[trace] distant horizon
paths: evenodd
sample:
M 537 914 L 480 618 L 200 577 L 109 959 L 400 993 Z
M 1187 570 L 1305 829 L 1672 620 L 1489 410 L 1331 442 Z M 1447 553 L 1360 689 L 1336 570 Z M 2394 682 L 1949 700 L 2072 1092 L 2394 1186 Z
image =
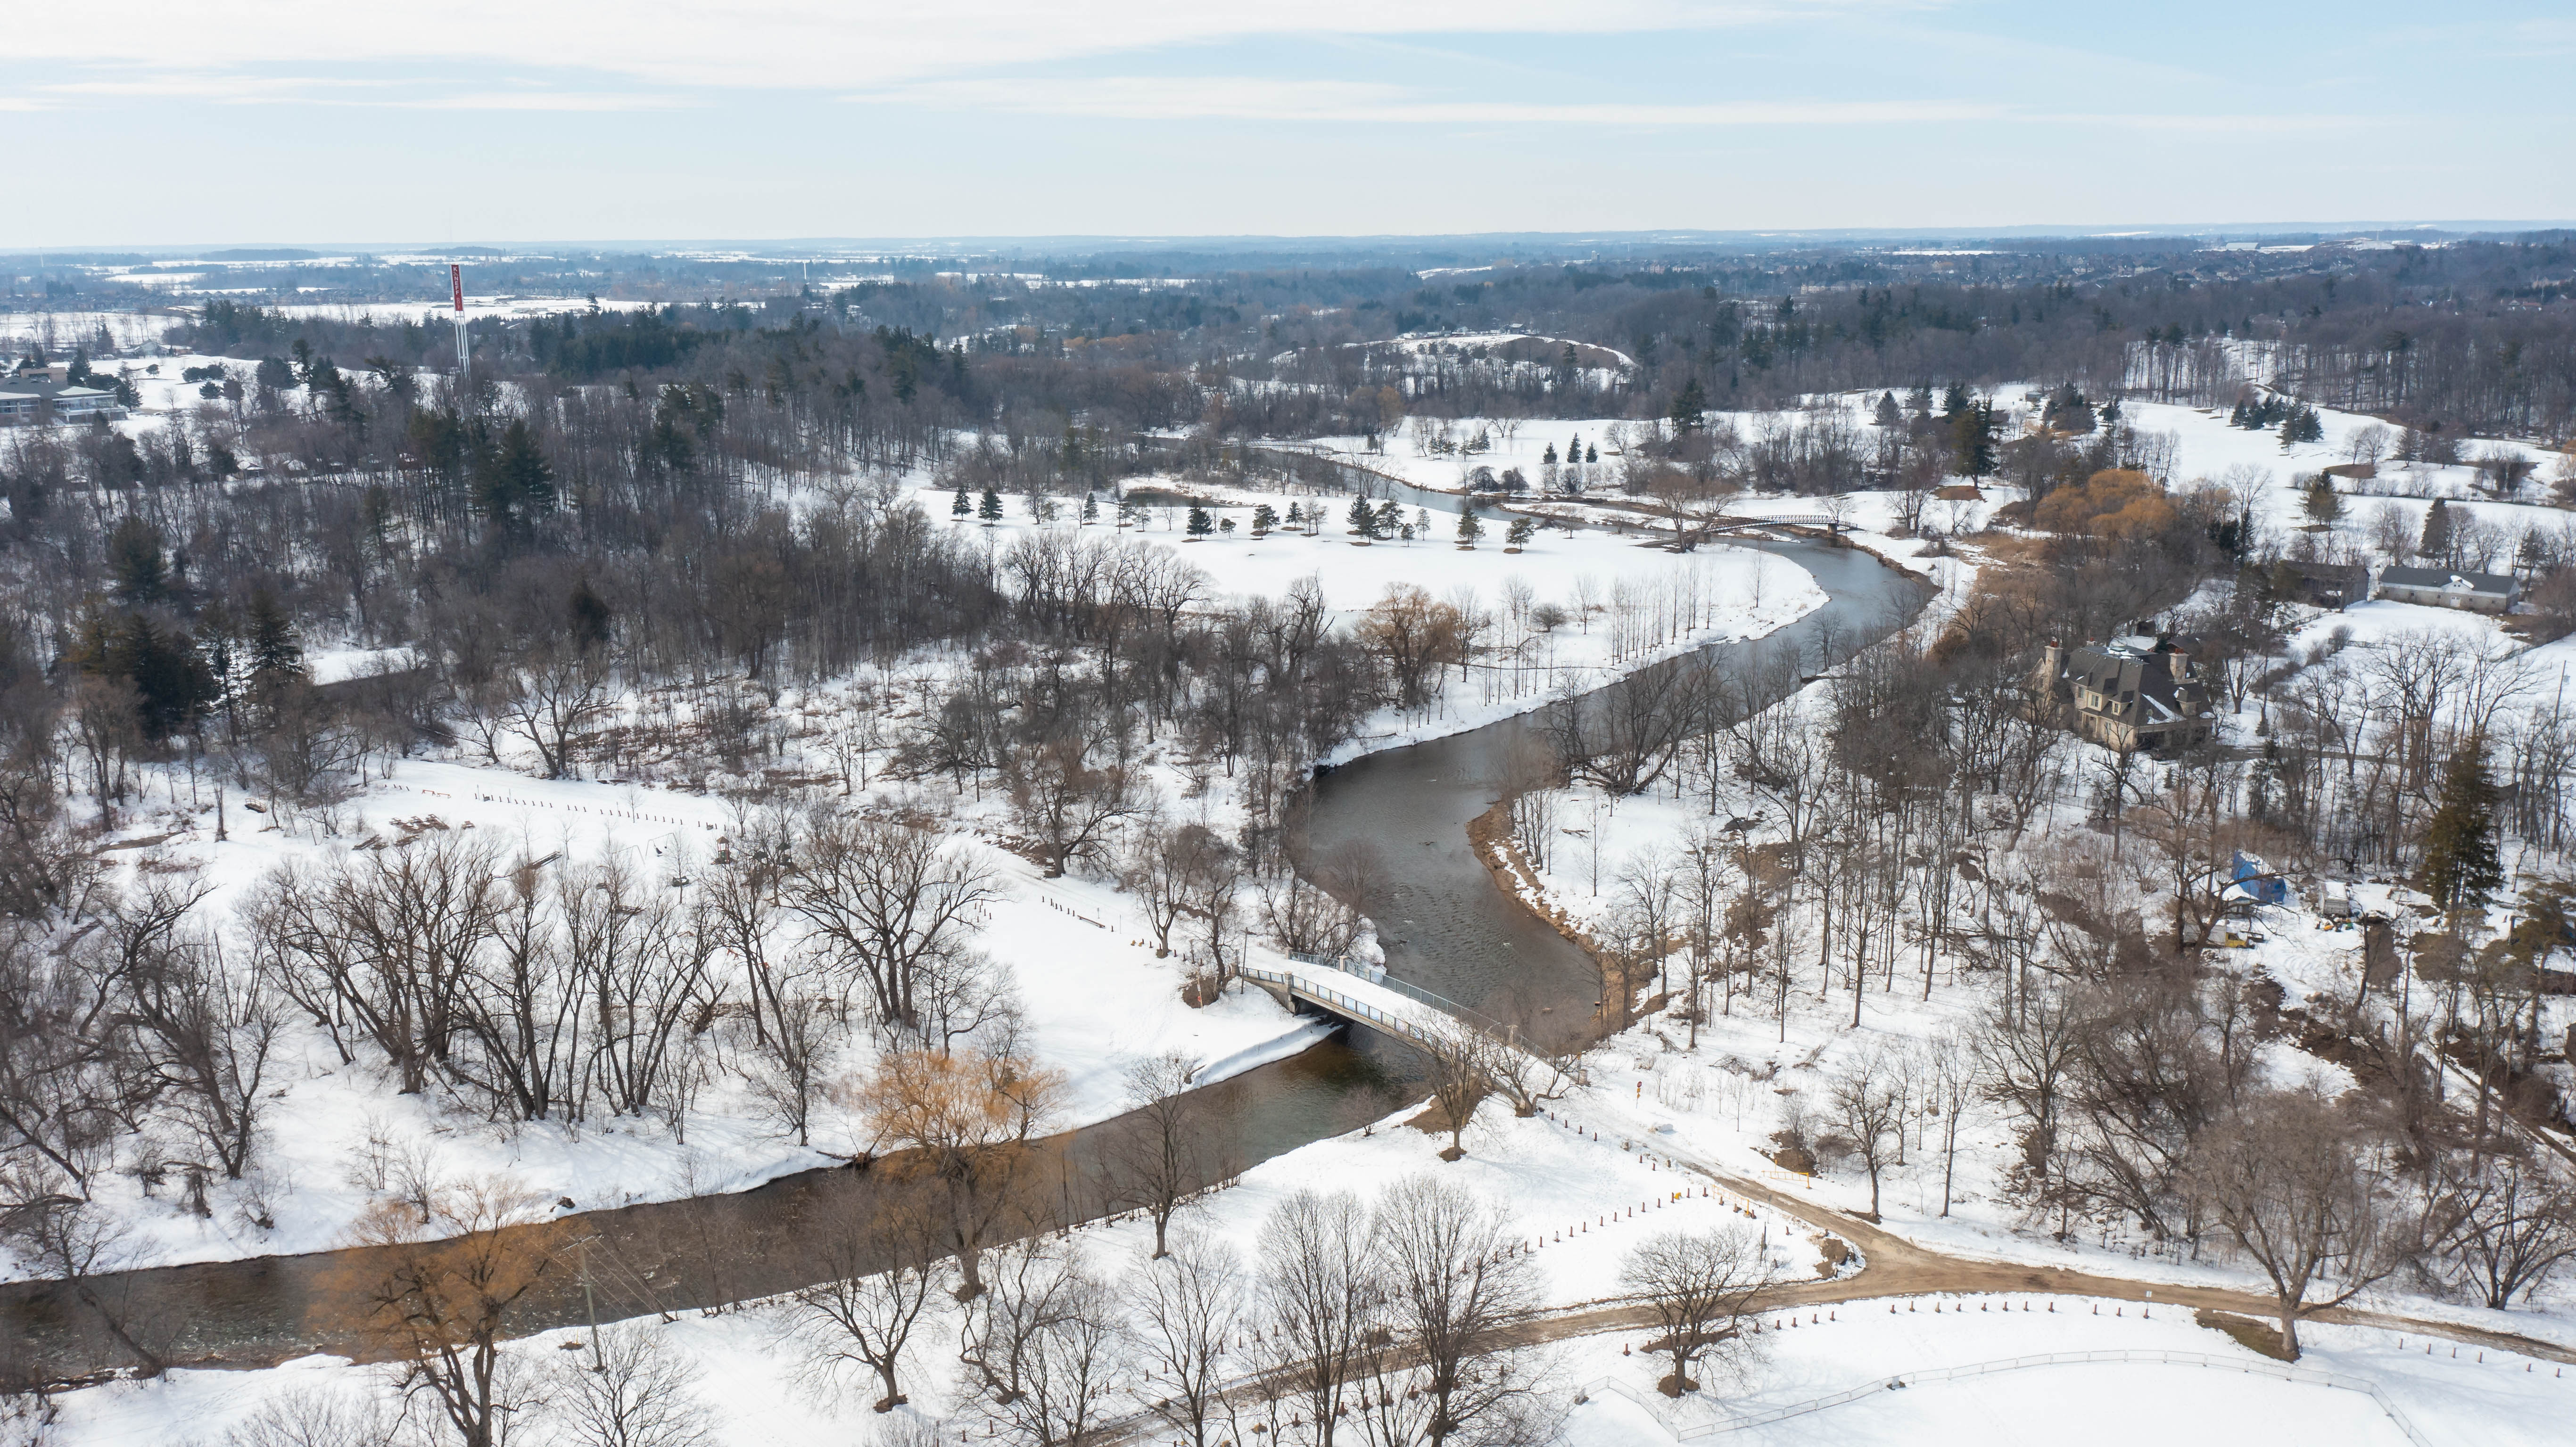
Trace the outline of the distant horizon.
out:
M 165 260 L 294 260 L 411 254 L 471 258 L 472 254 L 546 249 L 653 252 L 680 249 L 871 249 L 925 255 L 997 250 L 1247 250 L 1271 246 L 1372 248 L 1404 245 L 1649 246 L 1901 243 L 1911 241 L 2085 241 L 2316 238 L 2370 238 L 2388 232 L 2427 232 L 2443 239 L 2492 239 L 2576 229 L 2576 218 L 2072 224 L 2056 225 L 1601 229 L 1560 231 L 1380 232 L 925 233 L 909 235 L 684 236 L 603 238 L 555 236 L 450 241 L 247 239 L 0 246 L 0 256 L 19 258 L 113 254 L 143 255 Z M 291 252 L 293 256 L 222 256 L 226 253 Z

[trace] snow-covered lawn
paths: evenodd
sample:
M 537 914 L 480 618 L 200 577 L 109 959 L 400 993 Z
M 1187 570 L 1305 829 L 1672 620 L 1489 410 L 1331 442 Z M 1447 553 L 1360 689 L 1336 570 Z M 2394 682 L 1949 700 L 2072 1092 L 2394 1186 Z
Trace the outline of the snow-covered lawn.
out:
M 1724 1440 L 1760 1447 L 1826 1443 L 1852 1447 L 2049 1447 L 2070 1441 L 2154 1447 L 2179 1441 L 2314 1443 L 2399 1447 L 2409 1439 L 2367 1393 L 2260 1374 L 2269 1365 L 2220 1332 L 2197 1326 L 2190 1311 L 2072 1297 L 1993 1296 L 1920 1299 L 1845 1302 L 1830 1320 L 1764 1333 L 1761 1360 L 1738 1389 L 1712 1404 L 1665 1405 L 1652 1391 L 1663 1359 L 1618 1355 L 1618 1346 L 1640 1346 L 1643 1332 L 1586 1339 L 1567 1359 L 1568 1376 L 1614 1385 L 1595 1389 L 1567 1422 L 1571 1447 L 1645 1447 L 1679 1440 L 1671 1429 L 1804 1404 L 1888 1378 L 2051 1353 L 2117 1351 L 2218 1357 L 2218 1367 L 2147 1362 L 2041 1366 L 1880 1390 L 1857 1401 L 1728 1434 Z M 2562 1441 L 2576 1405 L 2576 1381 L 2556 1376 L 2557 1366 L 2499 1352 L 2460 1352 L 2372 1328 L 2305 1326 L 2301 1367 L 2376 1385 L 2434 1447 L 2517 1447 Z

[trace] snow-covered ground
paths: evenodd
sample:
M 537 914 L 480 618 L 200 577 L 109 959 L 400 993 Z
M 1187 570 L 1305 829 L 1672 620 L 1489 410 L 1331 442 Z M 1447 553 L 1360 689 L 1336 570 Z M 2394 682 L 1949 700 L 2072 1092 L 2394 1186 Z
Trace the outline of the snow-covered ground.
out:
M 408 1096 L 368 1052 L 344 1067 L 320 1030 L 294 1018 L 270 1067 L 265 1147 L 250 1182 L 215 1187 L 213 1215 L 195 1216 L 171 1189 L 149 1195 L 134 1175 L 102 1176 L 97 1198 L 131 1229 L 119 1264 L 138 1266 L 330 1248 L 373 1198 L 350 1168 L 371 1139 L 430 1152 L 442 1177 L 496 1172 L 588 1208 L 740 1189 L 788 1172 L 828 1164 L 870 1145 L 868 1123 L 829 1100 L 817 1102 L 811 1147 L 799 1147 L 731 1072 L 710 1075 L 682 1140 L 662 1118 L 495 1124 L 441 1091 Z M 1321 1023 L 1287 1015 L 1258 993 L 1235 993 L 1201 1010 L 1182 1003 L 1177 960 L 1155 960 L 1136 907 L 1102 879 L 1043 879 L 1035 865 L 985 839 L 961 839 L 1004 883 L 977 932 L 977 944 L 1009 969 L 1026 1009 L 1036 1056 L 1068 1080 L 1060 1126 L 1097 1121 L 1124 1110 L 1122 1073 L 1133 1060 L 1177 1052 L 1207 1061 L 1211 1082 L 1301 1050 L 1325 1033 Z M 650 875 L 680 877 L 709 859 L 741 821 L 721 796 L 598 781 L 544 780 L 486 765 L 411 760 L 337 812 L 330 837 L 308 820 L 287 827 L 228 801 L 229 839 L 216 842 L 210 787 L 202 811 L 130 822 L 129 835 L 181 830 L 159 845 L 165 860 L 200 865 L 212 892 L 201 908 L 223 921 L 263 875 L 288 859 L 316 861 L 350 847 L 405 837 L 426 821 L 502 837 L 515 855 L 597 860 L 616 852 Z M 835 1067 L 836 1076 L 864 1068 L 869 1048 L 854 1040 Z M 246 1220 L 254 1196 L 276 1223 L 265 1230 Z
M 1397 584 L 1417 586 L 1439 601 L 1470 604 L 1489 618 L 1485 661 L 1467 682 L 1452 681 L 1437 704 L 1423 713 L 1383 710 L 1332 761 L 1479 726 L 1696 645 L 1764 636 L 1822 605 L 1826 596 L 1804 569 L 1751 545 L 1719 545 L 1676 554 L 1644 532 L 1601 526 L 1542 529 L 1517 553 L 1506 548 L 1504 518 L 1486 515 L 1484 536 L 1472 550 L 1456 544 L 1456 512 L 1429 512 L 1430 526 L 1412 539 L 1358 540 L 1344 521 L 1348 497 L 1289 495 L 1191 485 L 1189 492 L 1208 500 L 1213 525 L 1232 521 L 1235 529 L 1188 541 L 1185 506 L 1150 506 L 1137 529 L 1117 529 L 1109 505 L 1083 533 L 1105 541 L 1133 538 L 1173 549 L 1211 576 L 1210 597 L 1276 596 L 1311 577 L 1338 625 L 1350 626 Z M 997 551 L 1040 527 L 1074 528 L 1078 505 L 1062 500 L 1064 521 L 1043 525 L 1029 518 L 1025 497 L 1005 498 L 1004 519 L 989 526 L 972 519 L 954 525 L 986 536 Z M 1284 530 L 1251 536 L 1252 508 L 1266 503 L 1284 518 L 1290 504 L 1325 515 L 1315 534 Z M 952 518 L 954 493 L 926 487 L 916 498 L 934 518 Z M 1180 489 L 1180 484 L 1140 478 L 1130 490 Z M 1416 524 L 1423 509 L 1406 508 L 1403 521 Z M 1563 621 L 1545 624 L 1551 608 Z
M 1636 1330 L 1573 1338 L 1545 1349 L 1571 1447 L 1626 1447 L 1678 1440 L 1675 1430 L 1750 1417 L 1897 1377 L 2048 1353 L 2115 1351 L 2215 1360 L 2215 1366 L 2161 1362 L 2046 1366 L 1874 1391 L 1859 1401 L 1740 1432 L 1736 1441 L 1902 1447 L 2095 1441 L 2146 1446 L 2180 1439 L 2320 1441 L 2394 1447 L 2407 1440 L 2369 1394 L 2265 1375 L 2269 1364 L 2183 1310 L 2083 1297 L 1939 1296 L 1858 1299 L 1819 1309 L 1769 1312 L 1741 1376 L 1711 1370 L 1701 1395 L 1673 1404 L 1653 1393 L 1666 1361 L 1642 1351 L 1652 1333 Z M 1440 1164 L 1437 1138 L 1403 1123 L 1408 1112 L 1269 1161 L 1183 1215 L 1184 1224 L 1251 1252 L 1266 1215 L 1297 1189 L 1349 1190 L 1365 1201 L 1394 1181 L 1429 1172 L 1503 1208 L 1536 1249 L 1545 1300 L 1559 1308 L 1615 1296 L 1620 1257 L 1652 1233 L 1731 1226 L 1765 1233 L 1781 1280 L 1816 1279 L 1815 1244 L 1781 1213 L 1709 1196 L 1672 1201 L 1666 1187 L 1690 1182 L 1545 1119 L 1514 1119 L 1489 1102 L 1469 1129 L 1464 1160 Z M 818 1396 L 800 1387 L 781 1332 L 790 1308 L 756 1304 L 714 1316 L 614 1324 L 609 1333 L 656 1333 L 696 1367 L 693 1390 L 725 1447 L 791 1447 L 883 1439 L 886 1429 L 955 1412 L 961 1375 L 946 1308 L 917 1334 L 902 1375 L 913 1404 L 887 1422 L 858 1402 Z M 2438 1344 L 2386 1330 L 2310 1324 L 2303 1367 L 2376 1386 L 2433 1447 L 2534 1447 L 2563 1441 L 2576 1390 L 2553 1363 Z M 382 1399 L 393 1371 L 318 1356 L 264 1371 L 176 1371 L 159 1380 L 92 1387 L 58 1396 L 57 1447 L 213 1444 L 271 1402 L 316 1392 Z M 1117 1277 L 1150 1246 L 1150 1227 L 1136 1222 L 1081 1231 L 1073 1238 L 1093 1268 Z M 554 1331 L 507 1346 L 512 1363 L 542 1372 L 587 1332 Z
M 1652 1390 L 1663 1359 L 1617 1355 L 1644 1334 L 1587 1339 L 1568 1357 L 1567 1373 L 1597 1385 L 1567 1423 L 1570 1447 L 1643 1447 L 1680 1440 L 1672 1429 L 1797 1406 L 1893 1377 L 2055 1353 L 2117 1351 L 2217 1358 L 2216 1366 L 2147 1361 L 2045 1366 L 1887 1388 L 1848 1404 L 1730 1433 L 1725 1440 L 1763 1447 L 1826 1443 L 1850 1447 L 2049 1447 L 2070 1441 L 2144 1447 L 2192 1440 L 2400 1447 L 2410 1439 L 2366 1392 L 2260 1374 L 2270 1365 L 2183 1310 L 2073 1297 L 1991 1296 L 1845 1302 L 1832 1319 L 1764 1333 L 1762 1359 L 1738 1391 L 1716 1405 L 1666 1406 Z M 2460 1352 L 2386 1331 L 2313 1325 L 2303 1329 L 2303 1368 L 2377 1386 L 2433 1447 L 2561 1442 L 2576 1404 L 2576 1381 L 2557 1376 L 2557 1365 L 2498 1352 Z
M 130 1229 L 119 1263 L 133 1266 L 329 1248 L 372 1199 L 348 1163 L 383 1150 L 427 1151 L 446 1177 L 496 1171 L 587 1208 L 737 1189 L 869 1147 L 868 1125 L 828 1099 L 817 1107 L 810 1146 L 798 1146 L 738 1072 L 711 1071 L 681 1132 L 661 1118 L 495 1124 L 442 1091 L 406 1096 L 363 1048 L 359 1064 L 343 1065 L 324 1034 L 299 1017 L 289 1023 L 271 1068 L 265 1148 L 251 1180 L 215 1186 L 210 1217 L 130 1173 L 101 1178 L 99 1201 Z M 1487 609 L 1526 646 L 1533 663 L 1508 681 L 1489 668 L 1427 713 L 1384 712 L 1344 754 L 1474 725 L 1699 641 L 1757 635 L 1796 619 L 1824 598 L 1803 569 L 1750 548 L 1712 548 L 1680 556 L 1604 530 L 1548 531 L 1515 556 L 1494 535 L 1472 552 L 1446 541 L 1352 547 L 1335 522 L 1320 538 L 1284 533 L 1251 540 L 1248 499 L 1220 509 L 1239 523 L 1231 538 L 1191 545 L 1157 513 L 1131 535 L 1102 522 L 1085 531 L 1171 549 L 1214 575 L 1209 597 L 1280 592 L 1300 578 L 1318 578 L 1337 623 L 1346 626 L 1399 580 Z M 708 774 L 669 778 L 641 768 L 622 781 L 537 779 L 525 748 L 503 743 L 501 765 L 464 756 L 403 761 L 344 805 L 318 812 L 252 814 L 235 794 L 217 842 L 212 787 L 163 769 L 122 821 L 126 840 L 159 838 L 157 863 L 200 867 L 212 892 L 200 909 L 225 922 L 260 879 L 287 859 L 313 862 L 442 827 L 499 836 L 523 857 L 587 862 L 618 855 L 649 875 L 683 879 L 744 829 L 734 799 L 757 782 Z M 1181 1001 L 1182 960 L 1154 958 L 1140 908 L 1104 877 L 1048 878 L 1002 845 L 1011 830 L 1005 803 L 987 789 L 931 800 L 966 821 L 960 842 L 1005 881 L 974 942 L 1008 970 L 1026 1012 L 1036 1057 L 1068 1078 L 1061 1126 L 1096 1121 L 1122 1110 L 1122 1074 L 1133 1061 L 1176 1051 L 1209 1062 L 1211 1081 L 1303 1049 L 1322 1032 L 1254 991 L 1193 1010 Z M 920 709 L 923 698 L 861 704 L 828 690 L 780 699 L 782 720 L 843 720 L 852 707 Z M 406 660 L 401 650 L 315 649 L 312 668 L 325 681 Z M 1229 783 L 1218 777 L 1188 807 L 1221 829 L 1239 821 Z M 1156 753 L 1144 765 L 1166 797 L 1183 798 L 1193 786 L 1177 760 Z M 1014 498 L 1006 522 L 984 533 L 997 548 L 1034 525 Z M 832 1066 L 835 1079 L 865 1070 L 871 1047 L 855 1040 Z M 1527 620 L 1540 603 L 1561 606 L 1568 620 L 1541 630 Z M 899 717 L 884 733 L 873 767 L 906 729 Z M 925 658 L 914 671 L 933 676 L 958 660 Z M 922 500 L 943 518 L 950 494 L 930 491 Z M 881 799 L 905 793 L 878 780 Z

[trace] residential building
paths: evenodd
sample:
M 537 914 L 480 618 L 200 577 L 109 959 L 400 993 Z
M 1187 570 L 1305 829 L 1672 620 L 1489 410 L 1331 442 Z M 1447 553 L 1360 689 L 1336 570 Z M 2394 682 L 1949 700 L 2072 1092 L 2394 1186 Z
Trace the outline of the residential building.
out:
M 2293 600 L 2310 606 L 2340 610 L 2370 597 L 2371 577 L 2368 568 L 2359 564 L 2339 564 L 2310 560 L 2281 559 L 2272 566 L 2272 596 Z
M 0 425 L 28 425 L 46 422 L 77 422 L 100 416 L 115 418 L 126 414 L 114 390 L 30 378 L 0 380 Z
M 2509 613 L 2520 594 L 2520 582 L 2511 576 L 2440 568 L 2389 567 L 2381 572 L 2374 596 L 2380 599 L 2494 614 Z
M 2068 650 L 2054 639 L 2046 646 L 2034 684 L 2040 695 L 2082 735 L 2118 751 L 2170 752 L 2206 742 L 2213 731 L 2212 694 L 2200 675 L 2198 639 L 2138 635 Z

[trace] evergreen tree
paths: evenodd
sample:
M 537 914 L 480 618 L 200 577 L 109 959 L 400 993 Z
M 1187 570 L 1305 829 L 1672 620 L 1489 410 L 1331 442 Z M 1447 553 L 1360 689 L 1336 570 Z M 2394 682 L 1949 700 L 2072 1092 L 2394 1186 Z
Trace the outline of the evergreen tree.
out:
M 107 539 L 107 565 L 117 597 L 131 606 L 159 601 L 166 593 L 169 580 L 161 534 L 157 528 L 142 517 L 130 514 L 118 522 Z
M 1280 525 L 1278 515 L 1270 505 L 1265 503 L 1256 505 L 1251 516 L 1251 529 L 1256 536 L 1265 534 Z
M 1585 461 L 1587 465 L 1599 464 L 1600 458 L 1596 445 L 1587 444 L 1585 450 Z
M 2446 504 L 2442 499 L 2435 499 L 2427 512 L 2419 538 L 2418 554 L 2436 566 L 2448 566 L 2453 546 L 2453 522 Z
M 1996 467 L 1996 451 L 1992 434 L 1993 414 L 1991 407 L 1966 402 L 1949 414 L 1954 471 L 1966 476 L 1980 478 L 1993 474 Z
M 959 481 L 952 500 L 951 512 L 953 518 L 962 521 L 973 513 L 974 505 L 964 481 Z
M 254 685 L 266 685 L 304 676 L 304 656 L 290 616 L 270 589 L 262 586 L 253 590 L 247 606 L 248 661 Z
M 1471 505 L 1462 508 L 1459 516 L 1456 532 L 1459 543 L 1472 548 L 1483 532 L 1482 524 L 1475 508 Z
M 1708 406 L 1705 390 L 1695 376 L 1688 380 L 1672 404 L 1668 415 L 1677 435 L 1686 435 L 1698 429 Z
M 2455 916 L 2481 909 L 2504 877 L 2497 841 L 2495 815 L 2500 793 L 2487 771 L 2483 738 L 2472 738 L 2450 760 L 2444 775 L 2437 807 L 2428 823 L 2423 841 L 2423 887 L 2447 913 Z
M 1300 504 L 1292 500 L 1285 516 L 1286 523 L 1290 529 L 1302 529 L 1306 522 L 1305 513 Z
M 555 500 L 552 471 L 525 419 L 513 419 L 504 431 L 499 444 L 481 457 L 476 484 L 476 508 L 492 526 L 508 532 L 522 532 L 553 507 Z
M 1204 507 L 1194 502 L 1188 510 L 1186 529 L 1188 535 L 1194 537 L 1204 537 L 1214 533 L 1214 520 Z
M 982 490 L 978 511 L 979 518 L 987 524 L 997 524 L 1004 516 L 1003 500 L 997 490 L 989 486 Z
M 1080 512 L 1080 524 L 1089 525 L 1097 521 L 1098 513 L 1097 496 L 1086 492 Z
M 1918 384 L 1909 394 L 1908 404 L 1912 417 L 1918 421 L 1928 420 L 1932 414 L 1932 395 L 1928 384 Z
M 1876 406 L 1873 425 L 1883 428 L 1898 426 L 1903 420 L 1901 411 L 1891 391 L 1884 391 Z
M 2320 472 L 2307 488 L 2304 503 L 2306 512 L 2312 518 L 2320 522 L 2330 523 L 2340 516 L 2344 507 L 2330 477 Z
M 1972 399 L 1963 384 L 1954 383 L 1949 386 L 1944 395 L 1942 406 L 1943 419 L 1954 424 L 1970 408 Z
M 1375 515 L 1369 536 L 1381 538 L 1391 536 L 1401 523 L 1400 508 L 1396 502 L 1390 499 L 1381 503 Z
M 1516 548 L 1525 547 L 1534 535 L 1537 527 L 1533 519 L 1522 517 L 1511 521 L 1506 530 L 1506 542 L 1508 546 Z
M 1347 521 L 1350 532 L 1361 537 L 1371 537 L 1375 535 L 1375 513 L 1365 497 L 1354 497 L 1348 510 Z

